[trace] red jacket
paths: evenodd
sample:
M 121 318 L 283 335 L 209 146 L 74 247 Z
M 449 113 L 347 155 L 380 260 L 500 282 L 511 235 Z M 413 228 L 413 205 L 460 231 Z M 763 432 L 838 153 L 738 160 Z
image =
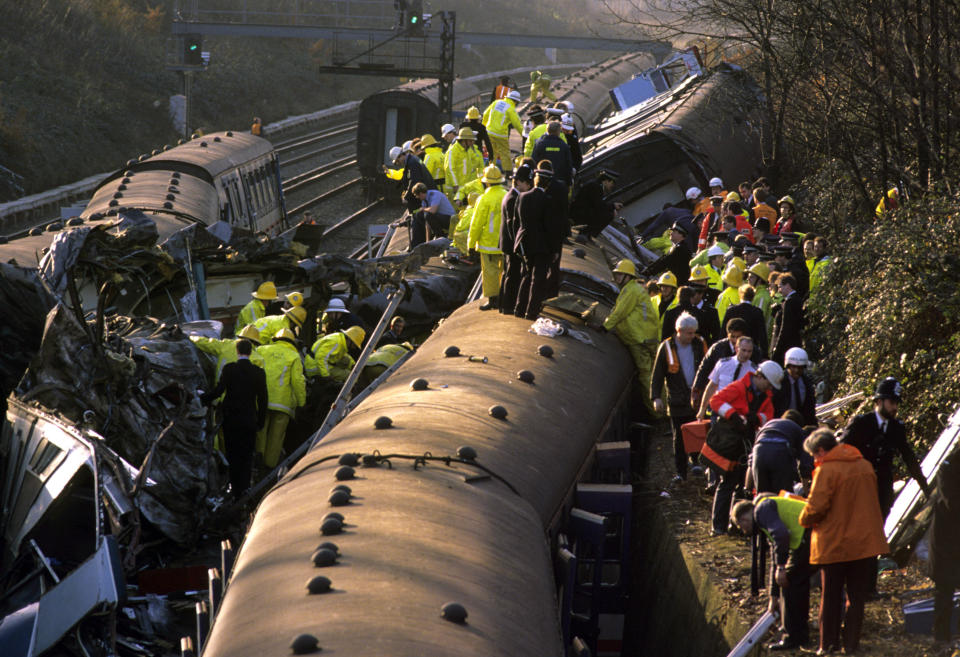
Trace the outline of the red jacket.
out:
M 746 417 L 750 411 L 750 404 L 753 400 L 755 392 L 751 386 L 754 374 L 750 372 L 716 392 L 711 398 L 709 403 L 712 409 L 726 419 L 730 419 L 735 413 Z M 764 397 L 757 411 L 761 426 L 774 417 L 774 412 L 772 400 L 772 388 L 763 393 Z

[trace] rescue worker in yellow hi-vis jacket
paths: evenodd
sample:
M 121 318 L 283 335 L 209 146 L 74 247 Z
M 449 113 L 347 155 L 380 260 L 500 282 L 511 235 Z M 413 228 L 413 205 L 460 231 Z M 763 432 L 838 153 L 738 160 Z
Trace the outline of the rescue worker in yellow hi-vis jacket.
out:
M 741 269 L 731 262 L 723 273 L 722 279 L 726 287 L 717 300 L 716 307 L 721 326 L 723 325 L 724 316 L 728 308 L 732 306 L 740 303 L 739 287 L 743 284 L 743 273 Z
M 352 326 L 341 331 L 337 331 L 322 337 L 315 341 L 305 359 L 307 376 L 319 376 L 337 383 L 344 383 L 355 365 L 354 354 L 358 354 L 366 335 L 364 329 L 358 326 Z
M 278 463 L 289 421 L 299 407 L 306 403 L 306 384 L 302 362 L 296 344 L 296 339 L 290 328 L 285 328 L 275 335 L 272 344 L 262 346 L 257 350 L 263 358 L 268 390 L 268 407 L 266 425 L 257 435 L 256 450 L 261 455 L 266 466 L 273 469 Z
M 483 169 L 483 157 L 475 146 L 475 134 L 471 128 L 461 128 L 455 142 L 447 149 L 445 157 L 445 183 L 443 191 L 453 203 L 459 187 L 481 176 Z
M 424 151 L 424 155 L 422 161 L 433 178 L 438 190 L 442 190 L 445 183 L 444 154 L 441 146 L 433 136 L 429 134 L 424 134 L 421 138 L 420 144 Z
M 254 324 L 259 333 L 260 339 L 262 344 L 269 344 L 273 339 L 281 330 L 286 329 L 296 332 L 302 327 L 307 314 L 305 309 L 301 306 L 295 306 L 285 310 L 284 309 L 283 314 L 266 316 L 256 321 Z
M 494 101 L 484 111 L 482 121 L 487 130 L 494 152 L 491 156 L 491 163 L 499 162 L 499 168 L 509 167 L 512 161 L 509 143 L 509 131 L 511 127 L 519 134 L 523 134 L 523 125 L 515 108 L 522 98 L 518 91 L 511 91 L 506 98 Z
M 530 93 L 530 103 L 537 102 L 541 95 L 545 98 L 556 102 L 556 97 L 550 90 L 552 80 L 550 75 L 546 74 L 538 70 L 530 73 L 531 82 Z
M 468 247 L 478 252 L 481 258 L 482 278 L 482 294 L 488 300 L 480 306 L 481 311 L 498 307 L 499 282 L 502 271 L 503 255 L 499 245 L 502 202 L 507 190 L 503 187 L 504 178 L 500 169 L 492 165 L 487 167 L 481 180 L 486 189 L 478 200 L 471 220 L 468 238 Z
M 627 348 L 634 360 L 639 378 L 644 390 L 649 388 L 653 362 L 658 344 L 659 330 L 659 315 L 657 309 L 643 285 L 637 279 L 636 268 L 633 262 L 625 259 L 618 262 L 613 272 L 615 283 L 621 288 L 613 309 L 602 325 L 605 330 L 614 332 Z M 650 416 L 655 415 L 650 397 L 641 394 L 646 410 Z
M 414 348 L 410 342 L 401 342 L 403 343 L 388 344 L 381 346 L 369 356 L 359 379 L 359 387 L 364 388 L 371 383 L 378 377 L 388 368 L 405 355 L 413 352 Z
M 266 307 L 268 303 L 276 301 L 278 296 L 274 282 L 270 281 L 264 281 L 255 292 L 251 293 L 252 299 L 240 312 L 234 330 L 235 335 L 244 327 L 255 322 L 266 315 L 267 311 Z

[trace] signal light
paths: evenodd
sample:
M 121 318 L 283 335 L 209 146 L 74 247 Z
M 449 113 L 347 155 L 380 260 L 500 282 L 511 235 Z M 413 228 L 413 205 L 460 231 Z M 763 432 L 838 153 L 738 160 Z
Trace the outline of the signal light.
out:
M 203 66 L 202 51 L 202 39 L 201 35 L 185 35 L 183 43 L 183 59 L 185 65 L 194 66 Z

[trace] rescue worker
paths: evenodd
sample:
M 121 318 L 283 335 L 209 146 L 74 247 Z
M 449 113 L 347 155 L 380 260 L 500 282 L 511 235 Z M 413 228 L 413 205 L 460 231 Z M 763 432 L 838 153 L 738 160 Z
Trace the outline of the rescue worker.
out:
M 814 426 L 818 424 L 815 407 L 815 388 L 811 379 L 805 372 L 809 364 L 809 359 L 806 351 L 799 347 L 792 347 L 786 351 L 784 359 L 786 373 L 781 388 L 774 397 L 774 405 L 776 416 L 781 416 L 788 410 L 793 409 L 799 412 L 803 418 L 804 426 Z
M 578 134 L 572 116 L 566 113 L 561 116 L 562 137 L 570 149 L 572 166 L 573 167 L 570 184 L 572 185 L 572 178 L 580 168 L 582 166 L 583 156 Z
M 712 203 L 710 198 L 704 196 L 703 193 L 699 187 L 694 186 L 687 189 L 685 193 L 685 198 L 693 205 L 693 213 L 695 217 L 702 215 L 701 221 L 712 208 Z
M 788 272 L 793 276 L 795 283 L 794 287 L 800 294 L 801 298 L 805 298 L 809 290 L 809 273 L 803 260 L 802 255 L 796 253 L 797 249 L 786 244 L 781 244 L 773 248 L 774 258 L 774 264 L 777 270 L 781 272 Z
M 618 262 L 613 271 L 614 281 L 620 289 L 616 302 L 610 314 L 601 325 L 604 330 L 614 332 L 630 353 L 634 361 L 641 386 L 645 389 L 649 387 L 658 340 L 659 316 L 655 306 L 644 287 L 637 281 L 636 268 L 632 261 L 624 259 Z M 655 415 L 650 396 L 642 395 L 645 407 L 650 416 Z
M 436 189 L 442 190 L 445 184 L 444 155 L 441 146 L 431 134 L 424 134 L 421 138 L 420 143 L 424 150 L 423 162 L 434 181 Z
M 424 183 L 417 183 L 411 191 L 419 201 L 422 207 L 412 216 L 409 245 L 410 250 L 427 241 L 429 228 L 429 235 L 431 239 L 446 235 L 452 218 L 457 212 L 447 197 L 437 189 L 428 189 Z
M 688 228 L 683 224 L 675 221 L 670 230 L 670 239 L 672 246 L 666 254 L 646 267 L 643 273 L 647 276 L 654 276 L 668 270 L 673 274 L 679 285 L 686 285 L 689 280 L 691 253 L 686 241 L 688 234 Z
M 776 210 L 767 203 L 769 197 L 766 191 L 762 187 L 758 187 L 753 190 L 754 207 L 753 205 L 754 223 L 761 218 L 765 218 L 768 222 L 768 226 L 773 225 L 778 220 L 778 214 Z
M 723 247 L 718 244 L 714 244 L 706 250 L 707 261 L 706 265 L 706 269 L 708 277 L 708 287 L 717 291 L 718 293 L 723 290 L 724 284 L 722 279 L 724 258 L 727 252 Z
M 468 247 L 478 252 L 481 260 L 482 294 L 488 300 L 479 306 L 480 310 L 488 310 L 499 307 L 498 298 L 501 274 L 503 270 L 503 255 L 499 245 L 500 237 L 502 201 L 507 192 L 503 185 L 504 180 L 502 172 L 494 165 L 486 167 L 482 181 L 486 189 L 477 202 L 471 221 L 468 238 Z
M 246 339 L 238 339 L 233 347 L 232 361 L 227 363 L 214 389 L 201 396 L 201 401 L 206 405 L 223 394 L 224 398 L 221 406 L 225 453 L 229 465 L 231 492 L 235 499 L 240 497 L 250 486 L 252 458 L 256 442 L 257 432 L 263 429 L 266 421 L 269 396 L 265 370 L 251 361 L 251 356 L 254 352 L 252 342 Z
M 677 277 L 671 272 L 667 271 L 662 274 L 657 281 L 658 289 L 659 293 L 651 298 L 658 312 L 658 317 L 662 318 L 668 309 L 678 305 L 678 300 L 676 296 L 678 285 Z
M 765 357 L 769 350 L 769 345 L 765 319 L 761 310 L 752 304 L 756 292 L 753 287 L 745 283 L 737 288 L 739 303 L 730 306 L 726 309 L 724 318 L 721 322 L 721 330 L 725 329 L 727 323 L 736 318 L 742 318 L 748 326 L 747 334 L 752 338 L 757 348 L 759 357 Z
M 688 284 L 693 292 L 691 303 L 701 312 L 697 319 L 700 324 L 698 332 L 706 341 L 709 346 L 721 337 L 719 318 L 717 311 L 708 298 L 710 289 L 707 285 L 709 278 L 706 267 L 696 266 L 691 271 L 690 279 Z
M 520 284 L 523 274 L 523 258 L 515 249 L 516 238 L 519 227 L 518 201 L 521 194 L 531 189 L 533 185 L 533 169 L 529 163 L 522 163 L 514 172 L 511 189 L 505 194 L 501 206 L 501 228 L 499 244 L 504 258 L 503 269 L 498 296 L 499 302 L 499 313 L 504 314 L 514 314 Z
M 341 385 L 346 380 L 355 365 L 355 358 L 362 348 L 366 333 L 360 326 L 353 326 L 342 330 L 331 333 L 316 340 L 309 350 L 309 354 L 305 359 L 307 375 L 311 377 L 318 376 Z
M 783 374 L 782 367 L 771 361 L 762 361 L 755 372 L 748 373 L 715 393 L 709 401 L 712 411 L 719 416 L 715 428 L 718 438 L 713 447 L 708 442 L 703 451 L 710 451 L 731 464 L 725 470 L 715 461 L 711 461 L 720 478 L 714 497 L 712 513 L 712 536 L 727 534 L 732 497 L 735 489 L 744 483 L 745 467 L 743 461 L 752 448 L 756 431 L 773 417 L 772 392 L 779 389 Z
M 724 324 L 724 320 L 727 309 L 731 306 L 740 303 L 739 288 L 743 283 L 743 272 L 736 266 L 732 264 L 727 266 L 722 275 L 722 280 L 725 286 L 717 301 L 716 306 L 720 321 L 722 327 Z
M 237 352 L 236 347 L 238 342 L 243 339 L 248 341 L 256 347 L 261 345 L 259 332 L 253 324 L 249 324 L 238 333 L 234 339 L 217 339 L 194 335 L 190 335 L 190 340 L 198 350 L 216 357 L 215 371 L 213 381 L 214 387 L 219 383 L 223 368 L 228 364 L 237 360 Z M 255 349 L 248 357 L 253 364 L 262 367 L 263 359 Z
M 721 389 L 749 372 L 756 372 L 756 367 L 753 361 L 754 355 L 754 340 L 748 336 L 744 335 L 737 339 L 735 355 L 723 358 L 717 361 L 707 378 L 708 382 L 702 396 L 698 409 L 697 418 L 701 420 L 706 419 L 709 408 L 709 401 L 717 390 Z
M 825 271 L 832 262 L 832 258 L 827 252 L 827 239 L 821 236 L 817 236 L 813 241 L 814 249 L 814 255 L 813 264 L 810 270 L 810 281 L 809 286 L 811 295 L 819 288 Z
M 711 192 L 711 196 L 715 196 L 726 197 L 728 193 L 727 191 L 723 189 L 723 182 L 721 178 L 717 177 L 714 177 L 709 180 L 709 184 Z
M 330 300 L 321 317 L 321 334 L 327 334 L 338 330 L 342 330 L 353 326 L 363 326 L 362 320 L 356 315 L 349 310 L 343 300 L 337 297 L 332 297 Z
M 522 99 L 518 91 L 510 91 L 506 98 L 498 100 L 490 104 L 484 112 L 482 121 L 487 130 L 494 151 L 491 155 L 491 161 L 501 168 L 508 166 L 511 161 L 511 155 L 509 143 L 509 131 L 511 127 L 519 134 L 523 132 L 523 126 L 514 106 Z
M 400 172 L 400 185 L 403 190 L 401 198 L 410 212 L 415 212 L 420 206 L 419 200 L 414 196 L 412 189 L 418 183 L 423 183 L 429 189 L 435 189 L 436 185 L 432 176 L 427 168 L 420 159 L 406 148 L 395 147 L 390 150 L 390 156 L 396 169 L 390 170 L 383 168 L 389 178 L 395 178 L 396 172 Z
M 740 318 L 736 318 L 727 323 L 726 330 L 726 337 L 718 340 L 710 345 L 706 357 L 697 372 L 693 386 L 693 406 L 699 408 L 701 400 L 708 383 L 708 378 L 716 363 L 723 358 L 735 356 L 737 352 L 737 345 L 740 337 L 746 335 L 748 328 L 745 321 Z M 754 349 L 751 357 L 754 362 L 758 363 L 757 349 Z
M 814 462 L 803 450 L 804 430 L 796 420 L 803 421 L 798 413 L 792 412 L 771 420 L 761 427 L 748 462 L 749 469 L 748 478 L 758 493 L 768 493 L 777 494 L 782 490 L 793 491 L 796 484 L 801 481 L 809 484 Z M 774 404 L 776 409 L 776 397 L 779 392 L 774 394 Z M 787 385 L 781 384 L 781 392 Z
M 267 303 L 271 303 L 276 301 L 278 296 L 274 282 L 270 281 L 265 281 L 250 295 L 254 298 L 248 303 L 244 307 L 240 312 L 233 333 L 238 334 L 242 328 L 250 324 L 254 324 L 257 320 L 267 315 Z
M 805 505 L 805 500 L 789 495 L 762 495 L 753 500 L 742 500 L 736 503 L 731 511 L 731 520 L 747 537 L 762 533 L 769 540 L 774 556 L 771 562 L 770 610 L 779 609 L 782 622 L 783 635 L 778 641 L 767 646 L 770 651 L 795 650 L 804 646 L 809 642 L 809 621 L 810 579 L 813 572 L 809 563 L 810 551 L 810 531 L 799 524 L 799 516 Z
M 461 128 L 468 127 L 474 131 L 477 145 L 483 156 L 487 160 L 493 157 L 493 147 L 488 135 L 487 130 L 482 121 L 480 112 L 476 106 L 471 106 L 466 113 L 465 121 L 461 123 Z
M 457 136 L 457 128 L 452 124 L 448 123 L 441 126 L 441 144 L 446 152 L 455 140 Z
M 507 76 L 502 76 L 498 84 L 493 91 L 491 97 L 491 102 L 505 98 L 512 90 L 516 89 L 516 85 L 512 84 L 510 78 Z
M 788 195 L 781 198 L 778 202 L 780 211 L 780 215 L 776 223 L 773 228 L 773 234 L 781 234 L 784 232 L 803 232 L 803 229 L 796 215 L 795 207 L 795 203 L 792 197 Z
M 886 211 L 896 209 L 899 205 L 899 191 L 897 187 L 893 187 L 888 190 L 884 196 L 883 195 L 875 209 L 875 217 L 880 218 Z
M 368 357 L 358 381 L 358 389 L 364 389 L 392 365 L 406 355 L 414 351 L 413 345 L 409 342 L 400 342 L 396 343 L 384 344 L 379 347 Z
M 262 123 L 260 117 L 254 117 L 253 122 L 251 128 L 251 134 L 255 136 L 262 136 Z
M 561 138 L 562 130 L 562 124 L 558 121 L 550 121 L 547 126 L 547 133 L 537 141 L 532 153 L 533 159 L 539 163 L 544 158 L 551 162 L 554 174 L 553 180 L 561 182 L 568 186 L 572 184 L 573 168 L 570 146 Z
M 547 110 L 548 113 L 546 122 L 541 122 L 537 125 L 533 127 L 529 133 L 524 145 L 523 153 L 524 157 L 532 157 L 533 151 L 537 144 L 546 134 L 550 123 L 557 122 L 561 122 L 562 128 L 562 120 L 558 114 L 551 114 L 552 110 Z M 566 137 L 561 131 L 560 137 L 566 144 Z
M 552 80 L 549 75 L 538 70 L 530 73 L 531 84 L 530 89 L 530 103 L 537 102 L 541 96 L 552 101 L 556 101 L 556 96 L 550 90 Z
M 724 201 L 723 196 L 715 195 L 709 198 L 710 207 L 705 212 L 700 224 L 699 233 L 697 243 L 698 254 L 708 247 L 708 242 L 712 229 L 719 224 L 719 218 L 721 214 Z M 696 264 L 704 264 L 699 262 Z
M 772 327 L 772 302 L 767 284 L 770 273 L 769 267 L 763 262 L 757 262 L 750 267 L 749 266 L 747 279 L 749 284 L 754 287 L 755 291 L 753 304 L 761 310 L 763 314 L 768 338 Z
M 603 230 L 615 217 L 617 212 L 623 207 L 623 203 L 607 201 L 607 197 L 612 193 L 619 173 L 611 169 L 605 168 L 600 171 L 595 179 L 581 186 L 575 195 L 570 206 L 570 218 L 574 225 L 583 225 L 587 227 L 582 232 L 589 237 L 597 237 Z
M 290 329 L 284 328 L 275 335 L 273 343 L 260 347 L 259 351 L 263 358 L 268 390 L 268 409 L 265 427 L 257 434 L 256 450 L 262 456 L 264 464 L 269 468 L 274 468 L 279 461 L 289 420 L 294 416 L 296 409 L 305 404 L 306 398 L 306 386 L 303 367 L 296 345 L 296 338 Z
M 306 318 L 306 310 L 301 306 L 298 306 L 285 310 L 279 315 L 270 315 L 257 320 L 254 324 L 259 333 L 262 344 L 269 344 L 280 331 L 284 329 L 289 329 L 296 334 L 302 326 Z
M 534 142 L 530 140 L 530 136 L 534 130 L 536 130 L 545 123 L 546 117 L 545 110 L 539 105 L 533 105 L 528 107 L 527 112 L 528 119 L 524 123 L 524 129 L 522 133 L 522 143 L 521 150 L 524 157 L 531 157 Z
M 483 157 L 475 147 L 475 133 L 469 128 L 461 128 L 459 132 L 455 143 L 448 148 L 445 158 L 445 176 L 447 188 L 446 192 L 449 199 L 455 199 L 459 187 L 477 178 L 481 177 L 483 168 Z
M 452 237 L 454 245 L 460 252 L 460 256 L 461 260 L 472 261 L 467 258 L 468 252 L 468 237 L 470 225 L 477 202 L 481 196 L 481 192 L 475 191 L 471 191 L 467 197 L 467 201 L 460 211 L 457 216 L 457 221 Z
M 759 261 L 759 248 L 751 242 L 749 242 L 743 245 L 743 255 L 746 271 Z
M 672 483 L 679 483 L 685 480 L 687 475 L 688 457 L 683 442 L 681 425 L 695 420 L 696 411 L 691 402 L 692 398 L 691 390 L 697 370 L 706 354 L 706 344 L 697 334 L 697 320 L 689 313 L 682 313 L 677 319 L 675 324 L 676 334 L 660 343 L 656 354 L 650 386 L 650 394 L 655 412 L 661 412 L 666 408 L 660 394 L 666 384 L 667 398 L 666 409 L 671 421 L 676 472 Z
M 285 294 L 285 299 L 283 307 L 283 311 L 295 307 L 302 306 L 304 302 L 304 296 L 302 292 L 294 291 L 289 293 Z

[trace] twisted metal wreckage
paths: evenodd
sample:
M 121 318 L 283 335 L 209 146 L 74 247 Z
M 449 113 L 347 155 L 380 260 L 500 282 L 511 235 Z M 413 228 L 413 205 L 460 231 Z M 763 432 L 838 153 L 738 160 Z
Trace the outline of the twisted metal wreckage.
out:
M 225 278 L 249 291 L 267 277 L 304 290 L 316 311 L 331 295 L 330 283 L 341 282 L 362 298 L 385 288 L 407 289 L 402 310 L 413 325 L 428 328 L 463 300 L 472 281 L 462 265 L 449 265 L 450 276 L 436 276 L 446 268 L 436 256 L 447 242 L 428 243 L 410 254 L 360 262 L 329 254 L 300 259 L 305 250 L 292 231 L 269 241 L 226 226 L 188 226 L 158 245 L 155 223 L 141 212 L 122 214 L 113 226 L 81 227 L 58 235 L 36 269 L 0 263 L 0 301 L 17 310 L 0 319 L 8 348 L 0 357 L 0 382 L 9 396 L 0 444 L 0 592 L 0 654 L 38 655 L 57 644 L 69 653 L 85 654 L 92 645 L 113 649 L 118 643 L 134 654 L 157 654 L 164 649 L 156 624 L 170 621 L 170 608 L 154 595 L 127 598 L 126 577 L 164 566 L 196 546 L 222 502 L 218 452 L 214 451 L 212 423 L 194 391 L 205 386 L 213 365 L 188 339 L 192 332 L 220 338 L 222 323 L 205 318 L 230 316 L 232 300 L 207 296 Z M 366 319 L 379 317 L 379 303 L 365 305 Z M 161 319 L 141 314 L 148 308 L 162 311 Z M 417 273 L 430 258 L 432 276 Z

